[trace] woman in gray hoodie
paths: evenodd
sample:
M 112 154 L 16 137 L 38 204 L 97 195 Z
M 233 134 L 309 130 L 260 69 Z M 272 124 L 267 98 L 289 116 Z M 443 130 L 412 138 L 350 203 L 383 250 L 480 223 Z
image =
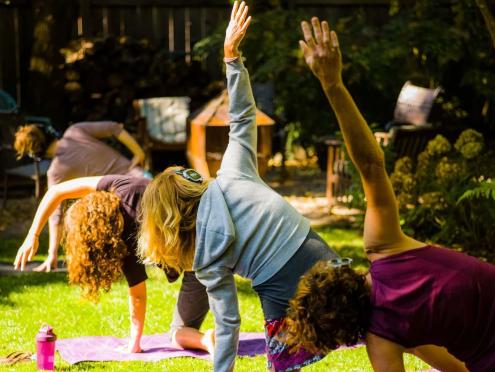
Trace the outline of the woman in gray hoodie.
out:
M 248 73 L 240 57 L 238 47 L 251 20 L 246 4 L 235 2 L 224 45 L 227 80 L 230 103 L 229 111 L 230 119 L 229 143 L 216 179 L 206 182 L 196 171 L 175 167 L 168 168 L 149 184 L 142 198 L 142 222 L 139 240 L 139 254 L 149 261 L 181 271 L 193 270 L 199 280 L 206 288 L 210 306 L 215 318 L 215 334 L 214 371 L 233 371 L 238 342 L 240 319 L 234 274 L 251 279 L 254 289 L 259 295 L 264 314 L 267 345 L 268 368 L 279 371 L 295 370 L 323 358 L 303 349 L 289 351 L 290 347 L 284 342 L 285 318 L 288 302 L 295 292 L 299 278 L 319 260 L 339 259 L 322 239 L 311 230 L 308 221 L 259 177 L 257 166 L 257 143 L 256 110 Z

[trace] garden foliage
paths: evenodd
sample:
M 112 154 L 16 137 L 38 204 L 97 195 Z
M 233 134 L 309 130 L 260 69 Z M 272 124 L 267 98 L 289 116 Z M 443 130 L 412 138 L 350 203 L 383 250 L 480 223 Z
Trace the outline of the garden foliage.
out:
M 439 135 L 427 144 L 427 148 L 420 154 L 415 162 L 407 156 L 396 161 L 394 171 L 391 175 L 391 180 L 396 193 L 404 223 L 403 227 L 406 232 L 418 239 L 461 248 L 467 252 L 495 262 L 495 189 L 492 181 L 495 177 L 494 152 L 486 148 L 483 136 L 473 129 L 466 129 L 452 145 L 445 137 Z
M 368 121 L 383 124 L 390 121 L 398 94 L 405 81 L 409 80 L 418 85 L 428 87 L 442 86 L 444 93 L 439 99 L 433 121 L 450 123 L 443 131 L 450 132 L 449 137 L 458 135 L 463 129 L 476 123 L 475 129 L 491 136 L 495 131 L 495 58 L 489 35 L 480 12 L 473 0 L 462 0 L 450 3 L 438 0 L 401 1 L 397 0 L 391 2 L 388 14 L 385 9 L 382 15 L 364 10 L 350 13 L 339 10 L 344 16 L 328 20 L 338 33 L 344 60 L 344 80 Z M 278 8 L 255 16 L 242 48 L 248 67 L 255 82 L 273 81 L 275 85 L 275 101 L 276 113 L 286 125 L 289 141 L 295 140 L 305 146 L 312 145 L 317 137 L 333 135 L 338 127 L 319 85 L 304 64 L 299 48 L 298 41 L 301 37 L 299 22 L 313 15 L 301 10 L 285 10 Z M 215 33 L 200 41 L 195 47 L 196 57 L 202 60 L 208 56 L 217 55 L 220 64 L 225 24 L 221 25 Z
M 274 82 L 275 87 L 274 106 L 274 113 L 277 117 L 279 122 L 285 123 L 289 136 L 288 141 L 301 143 L 306 146 L 312 144 L 314 139 L 333 132 L 337 128 L 336 123 L 332 118 L 326 99 L 317 81 L 311 74 L 303 60 L 298 43 L 300 36 L 299 24 L 302 19 L 307 19 L 308 15 L 301 11 L 289 11 L 281 9 L 277 9 L 255 15 L 252 21 L 249 31 L 243 41 L 242 50 L 246 65 L 249 69 L 252 80 L 256 83 Z M 224 32 L 226 25 L 220 25 L 216 32 L 197 43 L 194 49 L 197 58 L 201 60 L 214 56 L 220 65 L 223 55 L 223 44 Z
M 63 85 L 70 110 L 68 114 L 70 121 L 110 119 L 129 123 L 133 119 L 132 100 L 140 98 L 167 96 L 188 96 L 192 98 L 192 104 L 197 106 L 215 93 L 208 90 L 210 79 L 199 63 L 187 64 L 183 58 L 174 57 L 163 47 L 159 47 L 145 39 L 137 40 L 126 37 L 108 37 L 104 38 L 84 39 L 74 40 L 60 52 L 65 56 L 65 63 L 60 67 L 64 77 Z

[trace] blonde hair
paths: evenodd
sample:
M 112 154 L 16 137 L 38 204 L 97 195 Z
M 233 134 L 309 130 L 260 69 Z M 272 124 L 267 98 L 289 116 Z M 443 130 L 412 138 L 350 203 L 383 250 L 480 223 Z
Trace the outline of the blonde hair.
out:
M 23 157 L 27 155 L 31 156 L 35 155 L 39 155 L 45 146 L 46 138 L 43 132 L 34 124 L 25 125 L 18 128 L 15 134 L 14 148 L 17 154 L 17 159 L 21 159 Z
M 146 188 L 141 201 L 141 213 L 140 218 L 141 226 L 138 241 L 138 253 L 143 260 L 157 264 L 165 268 L 173 269 L 179 272 L 192 269 L 195 250 L 196 223 L 197 211 L 201 197 L 208 187 L 208 182 L 197 183 L 190 181 L 175 173 L 176 170 L 183 169 L 182 167 L 169 167 L 155 178 Z
M 82 296 L 94 302 L 98 302 L 100 289 L 109 292 L 112 283 L 121 277 L 123 261 L 127 253 L 127 248 L 121 237 L 124 226 L 124 221 L 120 209 L 120 198 L 111 192 L 97 191 L 89 194 L 74 203 L 67 211 L 64 223 L 64 236 L 63 243 L 66 255 L 68 266 L 69 282 L 80 286 L 82 290 Z

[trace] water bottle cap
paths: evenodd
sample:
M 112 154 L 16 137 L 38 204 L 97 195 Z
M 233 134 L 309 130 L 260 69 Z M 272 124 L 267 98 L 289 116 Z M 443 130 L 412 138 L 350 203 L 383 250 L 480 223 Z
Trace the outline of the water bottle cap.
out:
M 36 336 L 36 340 L 39 341 L 51 342 L 55 341 L 58 337 L 54 334 L 52 326 L 47 325 L 43 325 L 40 330 Z

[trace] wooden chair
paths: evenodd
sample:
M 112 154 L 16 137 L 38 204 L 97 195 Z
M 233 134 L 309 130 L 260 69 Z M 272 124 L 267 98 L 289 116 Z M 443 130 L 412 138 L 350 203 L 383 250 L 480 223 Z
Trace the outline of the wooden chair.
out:
M 392 128 L 387 132 L 374 132 L 375 138 L 381 146 L 392 146 L 397 159 L 407 155 L 415 160 L 419 154 L 436 133 L 436 128 L 427 121 L 434 102 L 442 88 L 430 89 L 416 86 L 407 81 L 402 88 L 398 98 L 394 112 L 394 120 L 388 125 Z M 328 154 L 327 167 L 327 180 L 326 195 L 330 204 L 335 204 L 339 198 L 345 194 L 351 183 L 351 177 L 348 171 L 348 161 L 345 156 L 341 140 L 332 139 L 325 142 Z
M 153 151 L 185 151 L 186 145 L 186 122 L 189 115 L 189 109 L 190 97 L 156 97 L 145 99 L 135 100 L 133 104 L 137 117 L 137 136 L 146 154 L 145 167 L 148 171 L 152 169 L 152 158 L 151 156 Z
M 339 197 L 344 196 L 351 183 L 351 176 L 348 169 L 349 160 L 346 159 L 342 141 L 337 139 L 329 139 L 324 142 L 327 147 L 327 170 L 326 193 L 327 200 L 331 206 L 338 202 Z
M 3 193 L 2 202 L 2 206 L 5 207 L 7 202 L 9 185 L 11 185 L 11 180 L 14 179 L 14 184 L 17 178 L 23 180 L 28 179 L 33 181 L 35 186 L 35 197 L 38 202 L 42 193 L 42 187 L 46 178 L 47 172 L 51 163 L 51 160 L 38 158 L 35 158 L 33 162 L 29 164 L 17 166 L 17 167 L 6 169 L 4 173 Z
M 414 160 L 426 146 L 428 142 L 435 134 L 435 129 L 433 125 L 427 122 L 434 102 L 441 90 L 441 88 L 430 89 L 416 86 L 407 81 L 402 88 L 395 107 L 393 121 L 387 124 L 388 132 L 374 132 L 375 137 L 382 146 L 393 146 L 397 159 L 404 156 L 409 156 Z

